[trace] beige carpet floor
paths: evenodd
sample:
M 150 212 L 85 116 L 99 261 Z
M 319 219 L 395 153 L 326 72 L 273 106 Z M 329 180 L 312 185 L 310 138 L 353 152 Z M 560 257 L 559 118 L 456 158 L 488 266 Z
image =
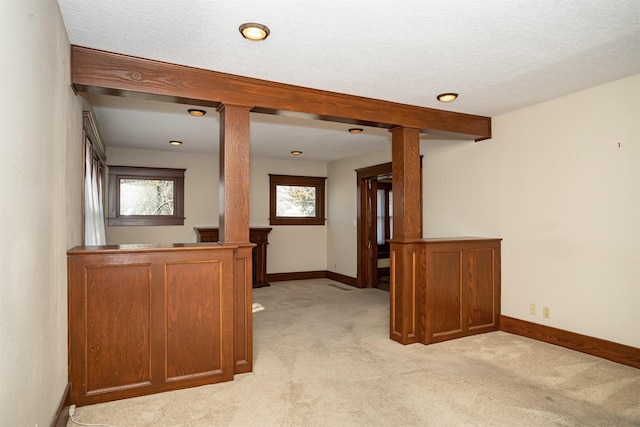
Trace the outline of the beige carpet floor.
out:
M 75 419 L 87 423 L 104 423 L 114 426 L 506 426 L 640 426 L 640 370 L 541 342 L 501 332 L 495 332 L 427 346 L 419 344 L 403 346 L 389 340 L 389 293 L 375 289 L 360 290 L 326 279 L 272 283 L 271 287 L 254 289 L 254 301 L 263 309 L 254 313 L 254 372 L 236 376 L 235 381 L 77 408 Z

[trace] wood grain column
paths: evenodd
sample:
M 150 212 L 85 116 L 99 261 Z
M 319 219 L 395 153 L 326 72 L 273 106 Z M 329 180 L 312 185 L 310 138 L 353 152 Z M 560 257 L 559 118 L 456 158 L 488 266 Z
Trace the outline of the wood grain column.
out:
M 422 241 L 421 231 L 421 187 L 419 129 L 396 127 L 391 130 L 392 136 L 393 211 L 393 235 L 390 241 L 390 339 L 405 344 L 418 342 L 418 315 L 417 311 L 420 264 L 419 248 Z
M 250 243 L 249 220 L 250 111 L 251 106 L 221 105 L 218 110 L 220 114 L 220 173 L 219 206 L 220 211 L 219 224 L 219 241 L 224 244 L 237 246 L 234 256 L 234 373 L 252 372 L 252 248 L 254 244 Z

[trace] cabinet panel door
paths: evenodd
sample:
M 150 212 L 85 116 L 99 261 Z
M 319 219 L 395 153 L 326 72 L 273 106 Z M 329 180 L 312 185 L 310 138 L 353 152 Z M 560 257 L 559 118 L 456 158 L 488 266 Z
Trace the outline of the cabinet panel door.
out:
M 151 277 L 149 264 L 124 264 L 115 266 L 94 265 L 85 267 L 84 300 L 84 311 L 81 325 L 86 326 L 84 340 L 79 343 L 80 351 L 84 350 L 84 360 L 79 366 L 85 366 L 84 378 L 86 382 L 80 391 L 87 396 L 125 389 L 152 385 L 150 340 L 151 330 Z
M 495 248 L 487 248 L 469 249 L 467 258 L 468 260 L 468 284 L 467 288 L 468 294 L 468 304 L 467 321 L 468 329 L 472 330 L 480 328 L 495 327 L 497 323 L 497 308 L 495 303 L 496 299 L 497 289 L 495 266 L 495 259 L 496 253 Z
M 224 300 L 222 292 L 222 263 L 218 260 L 188 262 L 166 263 L 165 278 L 166 310 L 165 315 L 166 328 L 165 345 L 166 350 L 165 381 L 169 382 L 207 376 L 223 375 L 223 356 L 221 304 Z
M 440 337 L 453 334 L 461 333 L 464 328 L 463 315 L 463 251 L 459 249 L 442 250 L 427 251 L 426 273 L 429 277 L 427 281 L 427 311 L 428 325 L 427 332 L 430 338 Z

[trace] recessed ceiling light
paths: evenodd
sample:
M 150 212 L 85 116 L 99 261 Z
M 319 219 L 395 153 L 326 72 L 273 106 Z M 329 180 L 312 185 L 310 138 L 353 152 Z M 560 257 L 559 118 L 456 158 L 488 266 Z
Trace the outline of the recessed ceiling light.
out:
M 206 111 L 198 109 L 188 109 L 188 112 L 190 115 L 200 117 L 205 115 L 206 113 Z
M 456 93 L 444 93 L 439 95 L 438 94 L 437 99 L 441 102 L 452 102 L 456 100 L 458 96 L 458 94 Z
M 361 128 L 352 128 L 348 129 L 348 132 L 354 134 L 359 134 L 363 132 L 363 129 Z
M 239 30 L 246 39 L 254 41 L 258 41 L 266 39 L 270 33 L 270 31 L 268 27 L 262 24 L 256 23 L 245 23 L 240 26 Z
M 295 156 L 303 154 L 302 153 L 302 151 L 296 150 L 292 151 L 291 150 L 291 154 Z
M 182 145 L 182 141 L 172 140 L 173 141 L 169 141 L 169 144 L 174 146 L 178 146 Z

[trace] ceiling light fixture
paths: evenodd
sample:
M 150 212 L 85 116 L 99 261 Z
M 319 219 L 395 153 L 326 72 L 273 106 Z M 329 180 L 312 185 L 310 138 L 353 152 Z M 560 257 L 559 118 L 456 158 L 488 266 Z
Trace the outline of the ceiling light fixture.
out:
M 178 146 L 182 145 L 182 141 L 172 140 L 173 141 L 169 141 L 169 144 L 174 146 Z
M 458 94 L 456 93 L 444 93 L 439 95 L 438 94 L 437 99 L 441 102 L 452 102 L 456 100 L 458 96 Z
M 291 151 L 291 154 L 295 156 L 303 154 L 301 153 L 303 152 L 298 150 L 295 150 Z
M 361 128 L 352 128 L 348 129 L 348 132 L 354 134 L 359 134 L 363 132 L 363 129 Z
M 245 23 L 240 26 L 239 29 L 244 38 L 254 41 L 258 41 L 266 39 L 270 33 L 270 31 L 268 27 L 262 24 L 256 23 Z
M 198 109 L 188 109 L 188 113 L 193 116 L 200 117 L 205 115 L 206 113 L 206 111 Z

